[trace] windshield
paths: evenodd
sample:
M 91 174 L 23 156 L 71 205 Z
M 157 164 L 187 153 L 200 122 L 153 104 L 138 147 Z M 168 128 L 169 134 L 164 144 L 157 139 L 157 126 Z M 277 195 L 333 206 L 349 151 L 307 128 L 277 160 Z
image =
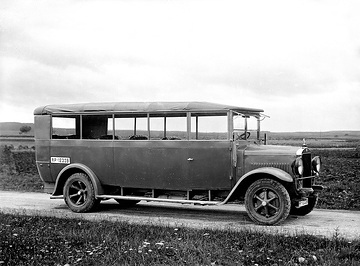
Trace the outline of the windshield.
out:
M 257 117 L 251 116 L 247 116 L 240 114 L 234 114 L 233 119 L 233 132 L 234 140 L 252 140 L 256 141 L 260 139 L 260 121 Z

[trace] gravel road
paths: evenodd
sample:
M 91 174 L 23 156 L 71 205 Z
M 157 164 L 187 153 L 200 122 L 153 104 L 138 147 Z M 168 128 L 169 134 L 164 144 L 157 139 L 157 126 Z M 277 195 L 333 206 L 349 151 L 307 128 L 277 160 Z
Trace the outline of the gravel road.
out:
M 291 216 L 282 224 L 278 226 L 261 226 L 253 224 L 247 216 L 244 205 L 202 206 L 146 202 L 142 202 L 130 208 L 123 209 L 113 200 L 103 201 L 98 211 L 94 213 L 79 214 L 71 212 L 67 207 L 63 200 L 50 200 L 49 195 L 44 193 L 17 192 L 9 191 L 0 191 L 0 213 L 12 213 L 28 215 L 34 215 L 75 218 L 93 220 L 127 221 L 132 223 L 151 224 L 171 226 L 184 226 L 196 228 L 215 228 L 224 229 L 241 230 L 245 228 L 255 230 L 260 230 L 270 233 L 292 235 L 298 233 L 305 233 L 325 237 L 332 237 L 335 233 L 342 237 L 349 239 L 360 239 L 360 211 L 328 210 L 318 209 L 303 217 Z

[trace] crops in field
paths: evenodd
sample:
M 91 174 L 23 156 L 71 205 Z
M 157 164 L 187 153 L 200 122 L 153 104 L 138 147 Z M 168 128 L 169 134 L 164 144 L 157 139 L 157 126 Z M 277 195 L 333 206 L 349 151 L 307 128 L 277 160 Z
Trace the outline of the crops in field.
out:
M 317 182 L 327 187 L 321 192 L 318 204 L 318 208 L 341 209 L 360 210 L 360 156 L 359 151 L 355 149 L 351 150 L 340 149 L 338 150 L 329 149 L 325 150 L 321 150 L 315 151 L 321 156 L 323 164 L 322 172 Z
M 3 146 L 0 146 L 0 189 L 7 190 L 29 191 L 34 192 L 38 192 L 42 191 L 42 182 L 38 174 L 35 161 L 35 151 L 33 147 L 19 146 L 15 149 L 13 145 L 7 145 Z

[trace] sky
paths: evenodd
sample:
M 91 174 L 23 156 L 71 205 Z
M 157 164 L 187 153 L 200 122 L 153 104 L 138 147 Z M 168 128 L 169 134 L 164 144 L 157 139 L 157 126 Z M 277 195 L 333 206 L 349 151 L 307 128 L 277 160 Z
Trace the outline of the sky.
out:
M 33 110 L 39 106 L 60 103 L 151 101 L 203 101 L 263 109 L 269 117 L 262 122 L 262 129 L 275 132 L 286 131 L 308 131 L 321 132 L 335 130 L 360 130 L 360 0 L 272 0 L 125 0 L 121 1 L 69 0 L 56 1 L 38 0 L 1 0 L 0 5 L 0 122 L 33 122 Z

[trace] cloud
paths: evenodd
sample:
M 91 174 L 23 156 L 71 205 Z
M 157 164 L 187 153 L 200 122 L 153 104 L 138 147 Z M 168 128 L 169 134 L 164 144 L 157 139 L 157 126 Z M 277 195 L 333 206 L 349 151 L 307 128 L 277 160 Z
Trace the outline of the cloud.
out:
M 355 1 L 313 1 L 291 2 L 283 0 L 267 1 L 159 1 L 61 1 L 53 3 L 46 1 L 6 1 L 1 3 L 0 68 L 0 94 L 2 106 L 29 106 L 30 113 L 37 105 L 65 102 L 118 101 L 158 101 L 201 100 L 253 107 L 263 108 L 270 114 L 279 118 L 271 128 L 298 128 L 300 124 L 292 121 L 293 113 L 301 114 L 304 130 L 316 111 L 325 117 L 322 127 L 332 127 L 357 128 L 351 123 L 344 120 L 344 125 L 339 125 L 330 117 L 337 117 L 343 111 L 335 111 L 333 107 L 346 106 L 357 118 L 359 98 L 354 90 L 360 83 L 360 59 L 359 55 L 360 39 L 360 19 L 356 11 L 360 5 Z

